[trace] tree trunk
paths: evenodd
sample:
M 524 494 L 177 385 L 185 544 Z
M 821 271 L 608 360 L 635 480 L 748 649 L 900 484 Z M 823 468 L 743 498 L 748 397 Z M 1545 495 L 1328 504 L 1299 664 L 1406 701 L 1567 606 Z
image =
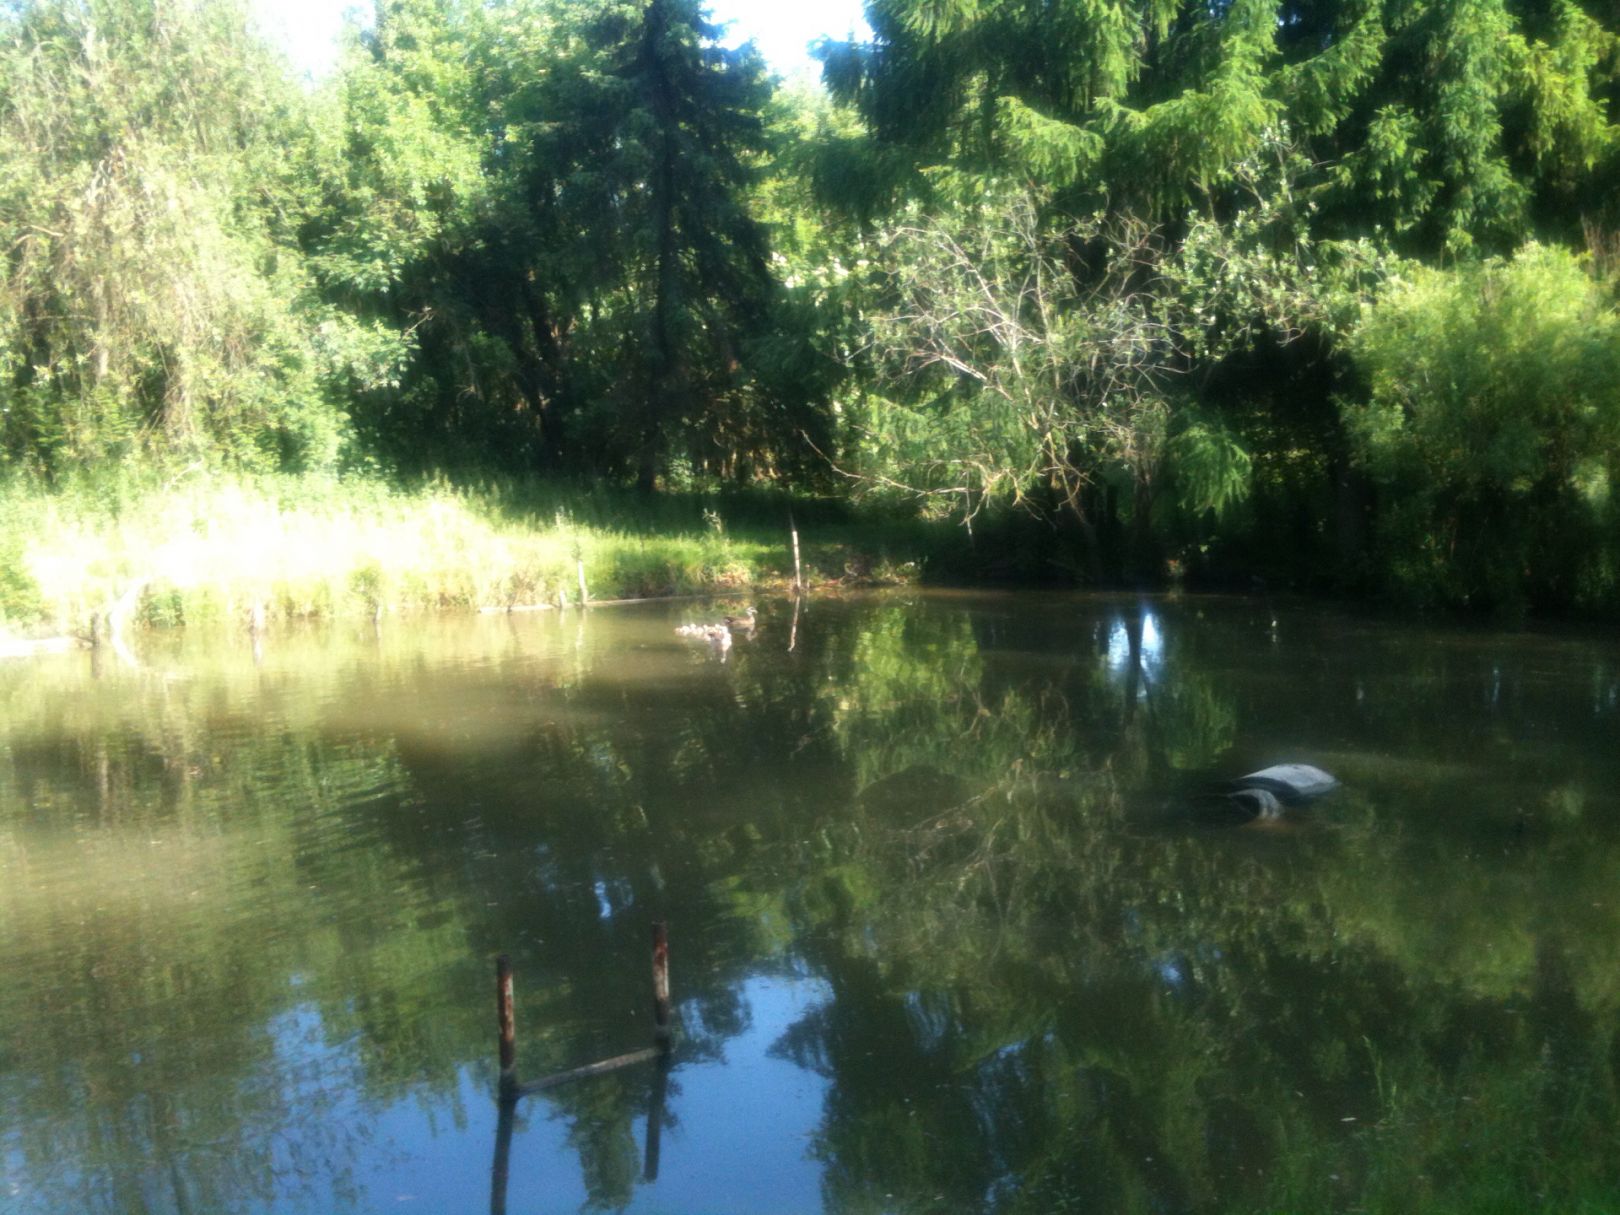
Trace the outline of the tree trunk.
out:
M 1099 538 L 1095 527 L 1086 513 L 1078 493 L 1067 495 L 1067 505 L 1075 520 L 1081 535 L 1084 552 L 1085 571 L 1088 581 L 1093 584 L 1101 580 L 1101 558 Z
M 1156 538 L 1153 533 L 1151 515 L 1153 496 L 1151 477 L 1138 473 L 1134 480 L 1132 516 L 1129 541 L 1128 572 L 1131 581 L 1139 586 L 1156 582 L 1160 572 L 1160 556 Z
M 677 235 L 675 225 L 677 122 L 669 83 L 659 65 L 659 49 L 668 32 L 667 0 L 653 0 L 646 13 L 644 53 L 652 84 L 649 102 L 658 130 L 658 156 L 653 178 L 652 217 L 656 240 L 652 334 L 653 357 L 643 430 L 638 487 L 649 492 L 654 486 L 665 438 L 664 428 L 676 405 L 677 355 L 673 327 L 679 287 Z
M 1335 517 L 1339 580 L 1342 587 L 1353 588 L 1360 584 L 1364 575 L 1366 550 L 1366 526 L 1370 503 L 1365 478 L 1343 457 L 1334 461 Z

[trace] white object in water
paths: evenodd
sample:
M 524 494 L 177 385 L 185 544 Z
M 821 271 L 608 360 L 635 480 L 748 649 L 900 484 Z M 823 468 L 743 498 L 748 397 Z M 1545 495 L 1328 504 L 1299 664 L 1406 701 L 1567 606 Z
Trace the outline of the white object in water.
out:
M 1303 800 L 1317 797 L 1336 789 L 1340 782 L 1330 774 L 1312 765 L 1294 763 L 1271 766 L 1239 778 L 1233 784 L 1240 788 L 1266 790 L 1284 799 Z
M 730 629 L 724 624 L 686 624 L 677 627 L 675 631 L 680 636 L 706 642 L 714 653 L 720 656 L 722 661 L 731 648 L 733 641 Z

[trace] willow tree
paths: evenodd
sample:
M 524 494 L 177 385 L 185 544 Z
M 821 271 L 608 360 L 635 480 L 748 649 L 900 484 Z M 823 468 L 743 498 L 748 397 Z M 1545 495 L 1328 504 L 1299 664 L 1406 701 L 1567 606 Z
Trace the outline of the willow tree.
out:
M 8 461 L 47 473 L 135 453 L 301 466 L 331 462 L 341 446 L 345 426 L 320 334 L 346 332 L 345 318 L 324 313 L 298 245 L 297 229 L 312 202 L 298 174 L 309 142 L 303 100 L 280 65 L 247 31 L 243 9 L 229 0 L 183 3 L 173 0 L 40 0 L 0 12 L 0 239 L 8 253 L 0 269 L 0 378 L 7 406 L 0 415 L 0 441 Z
M 1379 537 L 1396 584 L 1415 600 L 1505 609 L 1591 607 L 1612 599 L 1620 577 L 1614 498 L 1620 472 L 1620 323 L 1610 291 L 1566 251 L 1530 245 L 1511 260 L 1496 259 L 1456 271 L 1418 269 L 1369 312 L 1355 339 L 1356 354 L 1371 383 L 1371 401 L 1348 409 L 1358 453 L 1385 499 Z

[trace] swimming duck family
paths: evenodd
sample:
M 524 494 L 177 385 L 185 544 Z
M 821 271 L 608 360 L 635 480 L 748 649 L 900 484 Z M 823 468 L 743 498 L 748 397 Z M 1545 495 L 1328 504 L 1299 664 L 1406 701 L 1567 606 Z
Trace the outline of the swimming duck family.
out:
M 730 649 L 733 642 L 731 630 L 725 623 L 718 624 L 685 624 L 677 627 L 675 631 L 678 636 L 706 642 L 715 653 L 723 658 Z

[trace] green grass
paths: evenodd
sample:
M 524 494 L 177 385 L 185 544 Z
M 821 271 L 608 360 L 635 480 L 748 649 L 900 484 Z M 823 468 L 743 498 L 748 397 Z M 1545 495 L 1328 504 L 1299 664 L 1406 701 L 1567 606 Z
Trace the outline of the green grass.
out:
M 902 580 L 917 576 L 938 529 L 897 519 L 854 515 L 840 503 L 769 493 L 692 494 L 646 498 L 619 491 L 511 481 L 459 488 L 440 482 L 404 490 L 373 479 L 229 476 L 192 471 L 163 483 L 104 478 L 49 492 L 27 483 L 0 487 L 0 629 L 13 632 L 82 630 L 133 585 L 144 582 L 136 619 L 158 625 L 247 617 L 257 602 L 271 618 L 343 616 L 446 608 L 487 609 L 577 600 L 580 562 L 593 600 L 716 592 L 785 584 L 793 577 L 788 512 L 799 524 L 806 580 Z

